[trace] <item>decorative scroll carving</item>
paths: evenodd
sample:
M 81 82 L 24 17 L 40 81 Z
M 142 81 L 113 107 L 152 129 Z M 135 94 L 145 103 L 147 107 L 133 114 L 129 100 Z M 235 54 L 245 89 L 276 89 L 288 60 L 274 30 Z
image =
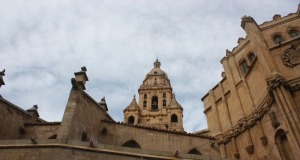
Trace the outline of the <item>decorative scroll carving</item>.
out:
M 282 85 L 287 88 L 290 88 L 285 79 L 281 76 L 276 74 L 277 75 L 275 75 L 267 80 L 268 89 L 269 95 L 273 97 L 274 96 L 273 94 L 273 90 L 278 87 Z
M 290 87 L 291 91 L 294 92 L 300 90 L 300 84 L 296 84 L 296 85 Z
M 268 80 L 267 85 L 268 83 L 268 89 L 269 91 L 272 90 L 277 87 L 281 85 L 286 85 L 286 81 L 282 76 L 276 75 L 275 76 L 269 79 Z
M 275 111 L 270 111 L 268 114 L 270 119 L 272 123 L 272 126 L 276 129 L 279 125 L 280 127 L 280 122 L 278 121 L 276 116 L 274 112 Z
M 267 97 L 263 104 L 250 115 L 248 117 L 240 119 L 236 125 L 234 126 L 224 134 L 222 140 L 220 140 L 219 139 L 218 144 L 226 144 L 233 138 L 238 136 L 248 129 L 249 129 L 256 125 L 258 121 L 260 121 L 263 117 L 264 115 L 268 113 L 271 107 L 274 100 L 270 97 Z
M 297 42 L 292 43 L 291 47 L 285 50 L 283 55 L 282 55 L 281 59 L 284 65 L 288 66 L 286 67 L 290 67 L 292 68 L 297 65 L 300 64 L 300 41 L 295 41 Z

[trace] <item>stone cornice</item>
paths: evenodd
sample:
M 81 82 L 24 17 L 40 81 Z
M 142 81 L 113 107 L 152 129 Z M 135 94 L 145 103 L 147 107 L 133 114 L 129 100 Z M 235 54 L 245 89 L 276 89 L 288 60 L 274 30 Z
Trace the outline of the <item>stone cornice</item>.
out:
M 24 149 L 24 150 L 33 148 L 37 149 L 38 148 L 51 148 L 55 149 L 59 148 L 69 150 L 78 150 L 88 152 L 98 153 L 111 154 L 123 156 L 134 157 L 143 157 L 147 159 L 159 159 L 163 160 L 168 159 L 172 160 L 175 158 L 170 155 L 170 157 L 157 155 L 153 155 L 142 153 L 138 153 L 130 152 L 115 150 L 99 148 L 88 147 L 88 145 L 86 146 L 82 146 L 70 144 L 62 144 L 56 143 L 58 144 L 16 144 L 4 145 L 0 145 L 0 149 Z
M 250 42 L 249 40 L 244 43 L 240 48 L 239 46 L 235 47 L 232 52 L 233 52 L 233 54 L 236 54 L 239 53 L 241 50 L 243 50 Z M 237 49 L 237 51 L 234 51 L 235 49 Z M 239 47 L 239 48 L 238 47 Z M 238 49 L 237 48 L 238 48 Z
M 186 136 L 190 136 L 195 137 L 208 139 L 213 140 L 215 140 L 215 137 L 207 135 L 198 135 L 191 133 L 187 133 L 184 131 L 168 130 L 164 129 L 151 126 L 148 126 L 140 124 L 126 124 L 122 122 L 115 122 L 104 120 L 102 120 L 102 122 L 111 123 L 118 125 L 130 126 L 133 127 L 138 128 L 151 130 L 161 132 L 171 133 L 174 134 Z
M 268 96 L 267 96 L 260 106 L 260 107 L 256 109 L 248 116 L 239 120 L 236 125 L 234 125 L 231 129 L 224 133 L 222 139 L 217 142 L 220 144 L 227 144 L 232 138 L 237 137 L 243 133 L 245 131 L 253 127 L 262 119 L 264 115 L 268 113 L 272 105 L 273 101 L 274 101 L 272 97 Z
M 279 22 L 272 25 L 266 26 L 267 27 L 262 27 L 261 30 L 262 31 L 275 27 L 283 24 L 294 20 L 300 18 L 300 17 L 296 16 L 295 17 L 285 20 Z M 262 25 L 264 25 L 263 23 Z

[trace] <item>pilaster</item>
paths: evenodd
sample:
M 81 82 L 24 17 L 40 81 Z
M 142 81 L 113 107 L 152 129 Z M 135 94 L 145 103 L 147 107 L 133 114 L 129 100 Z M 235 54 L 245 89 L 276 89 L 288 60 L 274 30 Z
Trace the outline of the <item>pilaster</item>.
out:
M 283 117 L 284 123 L 288 129 L 289 134 L 287 134 L 289 141 L 292 146 L 293 151 L 296 157 L 300 157 L 300 155 L 298 151 L 300 150 L 300 127 L 299 123 L 300 118 L 296 111 L 296 106 L 288 89 L 290 87 L 289 86 L 286 81 L 283 77 L 277 74 L 268 79 L 268 86 L 269 94 L 274 97 L 276 103 Z M 280 122 L 276 127 L 281 124 Z M 273 117 L 276 116 L 275 114 Z
M 262 35 L 260 28 L 254 19 L 250 16 L 243 16 L 242 19 L 241 25 L 242 27 L 245 31 L 251 42 L 251 44 L 255 52 L 260 54 L 256 54 L 258 58 L 263 62 L 261 63 L 266 71 L 267 74 L 270 74 L 275 71 L 278 70 L 273 60 L 270 55 L 269 50 L 265 41 L 265 40 Z

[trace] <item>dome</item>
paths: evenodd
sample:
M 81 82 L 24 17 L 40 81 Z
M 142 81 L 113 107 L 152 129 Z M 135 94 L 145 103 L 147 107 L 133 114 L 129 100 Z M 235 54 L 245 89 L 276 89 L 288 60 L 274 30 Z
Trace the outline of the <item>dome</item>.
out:
M 164 77 L 168 78 L 168 76 L 166 72 L 160 69 L 161 64 L 158 60 L 157 58 L 156 61 L 154 63 L 154 68 L 147 74 L 145 78 L 147 78 L 149 76 L 160 76 L 160 75 Z

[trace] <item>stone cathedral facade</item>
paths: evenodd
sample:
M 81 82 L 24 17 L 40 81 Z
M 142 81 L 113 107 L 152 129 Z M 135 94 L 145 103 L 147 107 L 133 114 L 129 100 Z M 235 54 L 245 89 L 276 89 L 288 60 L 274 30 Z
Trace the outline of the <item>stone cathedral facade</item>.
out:
M 161 64 L 157 59 L 152 69 L 146 76 L 138 90 L 138 94 L 127 107 L 123 105 L 124 122 L 117 122 L 108 114 L 109 106 L 104 98 L 98 101 L 91 97 L 86 89 L 88 79 L 86 67 L 82 67 L 71 80 L 71 88 L 63 117 L 60 122 L 48 122 L 39 117 L 38 105 L 34 105 L 25 110 L 0 96 L 0 160 L 39 159 L 47 160 L 60 159 L 92 160 L 101 159 L 119 160 L 152 159 L 171 159 L 234 160 L 300 160 L 300 28 L 300 5 L 298 10 L 286 16 L 275 15 L 271 21 L 258 25 L 252 17 L 246 16 L 242 17 L 241 25 L 246 33 L 246 37 L 238 39 L 238 44 L 232 51 L 227 50 L 225 57 L 220 61 L 224 69 L 221 80 L 201 99 L 204 104 L 204 112 L 207 118 L 208 128 L 194 133 L 185 133 L 183 125 L 183 107 L 176 99 L 167 73 L 161 69 Z M 5 69 L 0 74 L 0 87 L 5 87 Z
M 238 45 L 231 51 L 227 50 L 226 55 L 221 61 L 224 70 L 221 81 L 217 84 L 202 98 L 205 108 L 204 112 L 206 115 L 210 134 L 215 136 L 220 147 L 222 157 L 230 157 L 233 159 L 262 159 L 295 160 L 300 159 L 300 71 L 300 5 L 297 12 L 283 17 L 280 15 L 274 15 L 273 20 L 259 25 L 256 22 L 252 17 L 248 16 L 242 17 L 241 27 L 245 30 L 247 37 L 238 39 Z

